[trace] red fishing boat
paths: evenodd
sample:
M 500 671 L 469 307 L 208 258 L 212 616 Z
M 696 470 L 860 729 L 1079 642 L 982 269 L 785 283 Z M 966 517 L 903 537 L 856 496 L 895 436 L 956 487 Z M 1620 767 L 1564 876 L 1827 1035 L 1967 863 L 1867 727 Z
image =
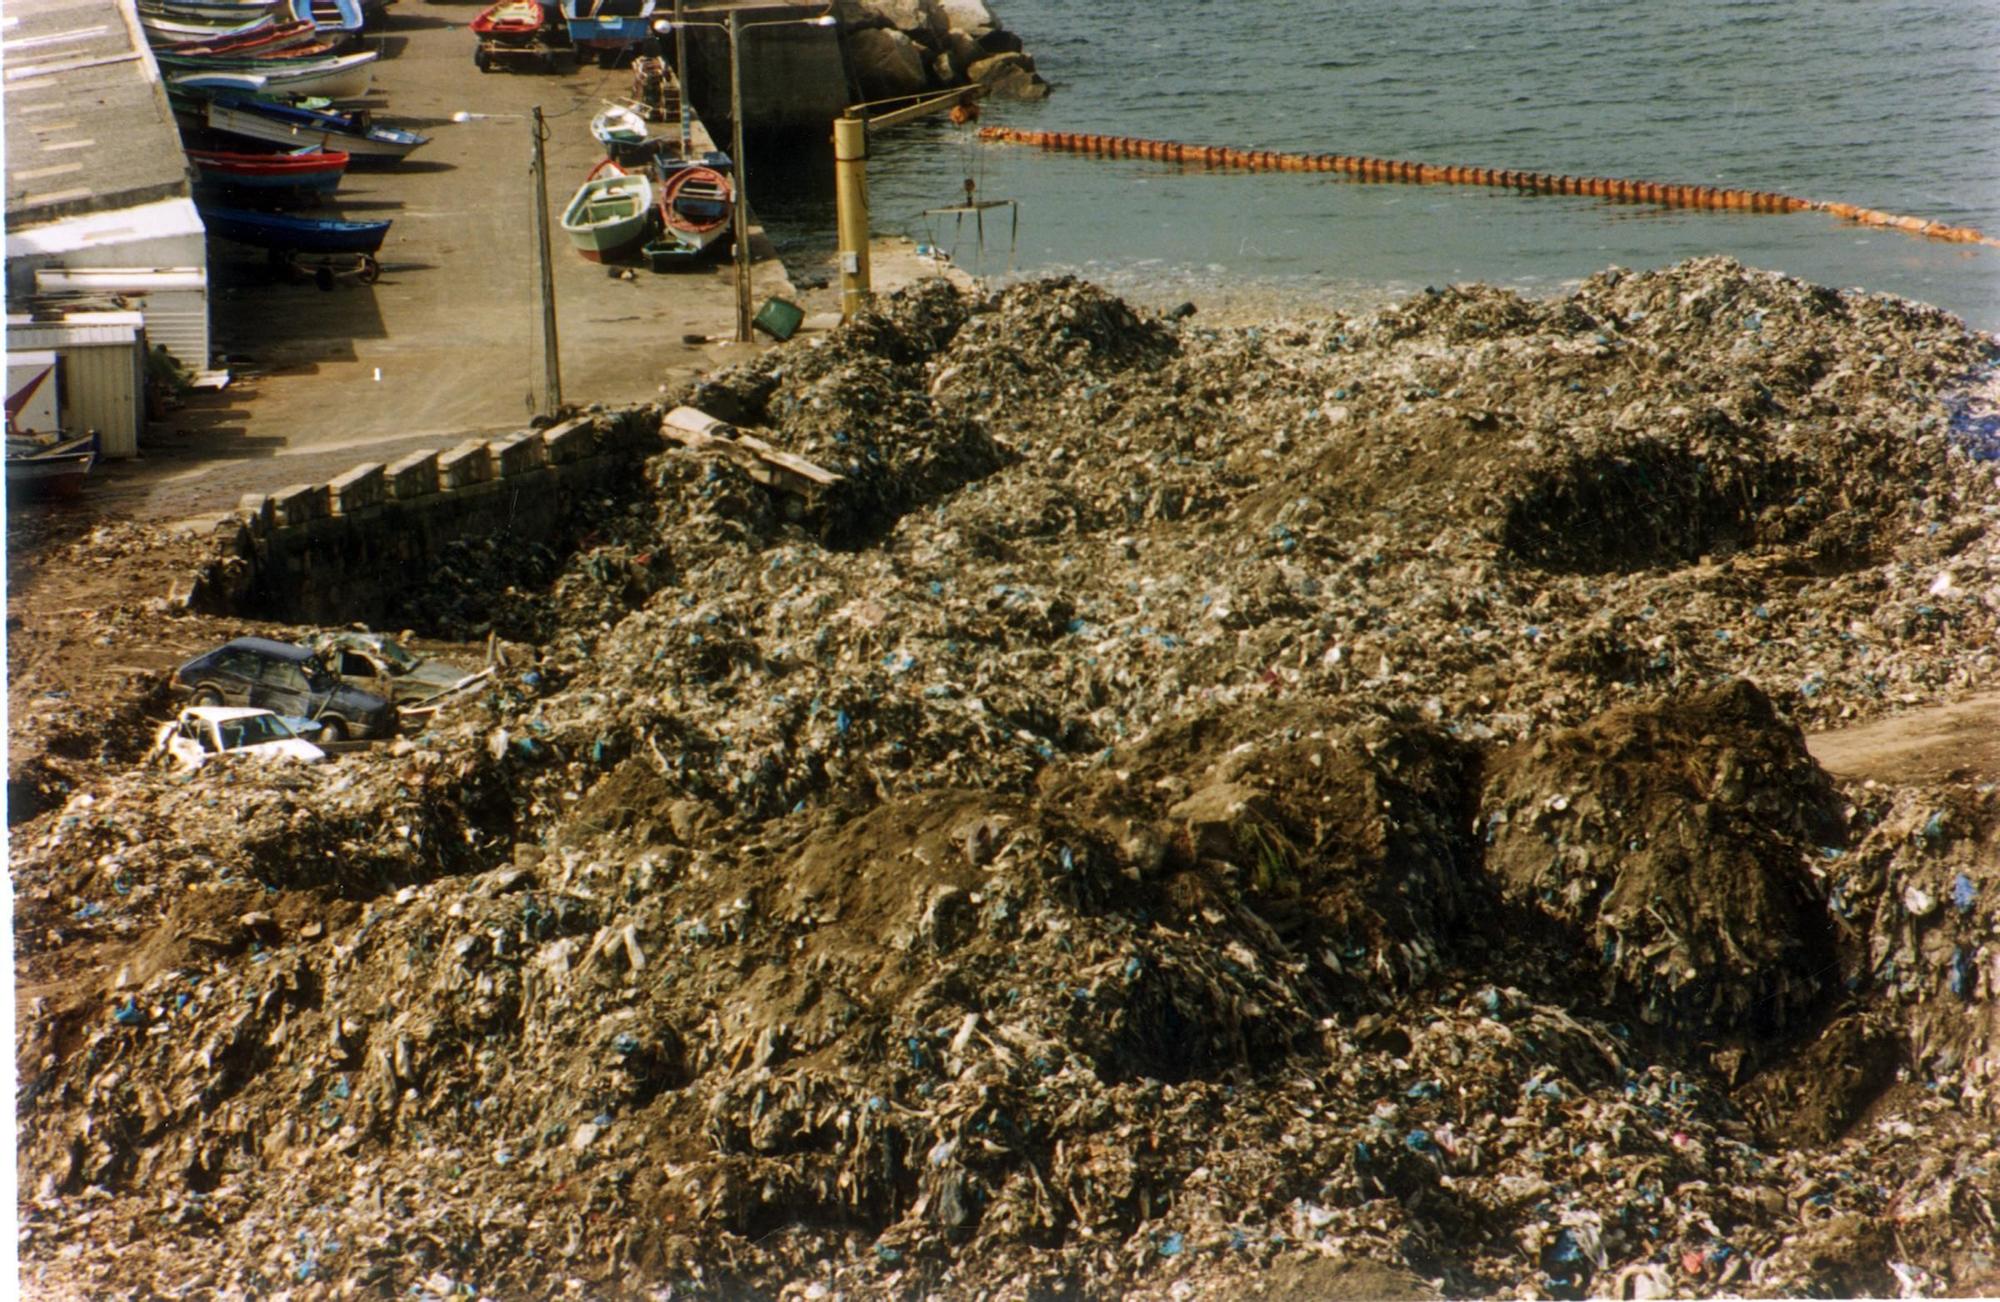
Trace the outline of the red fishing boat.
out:
M 699 254 L 728 233 L 733 217 L 734 194 L 731 179 L 715 169 L 703 166 L 689 166 L 676 171 L 666 180 L 659 205 L 664 231 L 690 255 Z
M 172 54 L 215 55 L 284 50 L 318 41 L 320 37 L 317 28 L 310 22 L 295 21 L 262 29 L 249 35 L 235 38 L 182 41 L 156 47 L 159 51 Z
M 204 183 L 246 190 L 304 190 L 324 194 L 334 191 L 350 160 L 345 152 L 317 150 L 305 153 L 260 153 L 188 149 L 186 154 Z
M 544 20 L 544 8 L 537 0 L 502 0 L 479 14 L 470 25 L 473 33 L 484 38 L 508 38 L 525 40 L 534 36 L 540 31 Z

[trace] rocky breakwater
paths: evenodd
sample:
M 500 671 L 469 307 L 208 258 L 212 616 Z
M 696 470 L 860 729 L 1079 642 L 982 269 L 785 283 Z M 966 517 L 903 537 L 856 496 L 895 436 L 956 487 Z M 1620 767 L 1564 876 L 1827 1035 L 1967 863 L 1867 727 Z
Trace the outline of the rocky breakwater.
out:
M 837 0 L 835 9 L 849 66 L 864 100 L 872 101 L 970 85 L 984 85 L 993 96 L 1028 100 L 1045 98 L 1050 84 L 1038 74 L 1019 37 L 1004 29 L 983 0 Z

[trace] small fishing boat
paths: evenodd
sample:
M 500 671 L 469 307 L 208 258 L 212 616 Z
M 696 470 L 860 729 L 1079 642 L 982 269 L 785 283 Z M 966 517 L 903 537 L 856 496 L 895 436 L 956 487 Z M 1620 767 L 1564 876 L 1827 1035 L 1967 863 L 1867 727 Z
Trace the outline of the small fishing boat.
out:
M 580 254 L 592 262 L 608 262 L 635 249 L 643 242 L 651 216 L 654 192 L 649 177 L 642 174 L 600 175 L 586 181 L 574 195 L 561 216 L 561 225 Z
M 533 38 L 542 28 L 545 18 L 544 7 L 536 0 L 503 0 L 484 10 L 471 21 L 470 28 L 474 34 L 484 38 L 525 40 Z
M 693 166 L 675 170 L 662 187 L 660 207 L 664 232 L 689 256 L 698 255 L 718 242 L 730 230 L 734 206 L 733 186 L 729 177 L 714 168 Z
M 99 460 L 98 439 L 96 433 L 73 438 L 59 434 L 42 435 L 17 434 L 10 431 L 5 438 L 5 481 L 10 496 L 46 495 L 71 496 L 77 491 Z
M 193 57 L 228 62 L 240 61 L 245 66 L 261 66 L 269 64 L 346 57 L 343 53 L 353 44 L 345 33 L 322 31 L 307 24 L 294 22 L 285 25 L 287 39 L 282 42 L 252 44 L 241 48 L 193 52 Z M 166 52 L 167 58 L 186 57 L 177 52 Z M 303 34 L 297 39 L 290 39 L 290 32 L 296 30 Z
M 228 4 L 168 4 L 150 0 L 138 0 L 134 10 L 143 27 L 150 32 L 181 27 L 227 29 L 258 21 L 281 21 L 288 15 L 271 4 L 246 5 Z
M 249 139 L 293 147 L 314 143 L 349 154 L 352 165 L 399 160 L 429 140 L 421 134 L 370 122 L 366 114 L 316 110 L 226 95 L 213 98 L 206 107 L 206 125 L 214 130 Z
M 314 22 L 319 28 L 358 33 L 367 25 L 368 14 L 360 0 L 291 0 L 291 10 L 297 19 Z
M 207 72 L 182 73 L 168 77 L 168 85 L 213 94 L 217 92 L 278 97 L 324 96 L 336 100 L 360 98 L 368 93 L 378 52 L 372 50 L 331 59 L 302 61 L 295 66 L 276 61 L 253 68 L 237 68 Z
M 136 0 L 136 9 L 141 14 L 155 14 L 177 19 L 204 18 L 222 21 L 237 21 L 277 11 L 280 7 L 280 0 Z
M 561 8 L 572 43 L 580 50 L 593 50 L 601 56 L 615 56 L 651 36 L 651 24 L 657 0 L 561 0 Z
M 605 150 L 607 156 L 622 163 L 636 160 L 645 153 L 650 143 L 648 125 L 635 111 L 622 105 L 611 105 L 596 115 L 590 123 L 591 134 Z
M 254 14 L 242 19 L 175 18 L 141 11 L 137 16 L 150 44 L 167 44 L 190 41 L 206 42 L 241 39 L 275 26 L 275 20 L 268 14 Z
M 277 23 L 240 37 L 181 41 L 156 46 L 156 56 L 229 56 L 262 55 L 284 51 L 295 51 L 303 46 L 319 42 L 322 34 L 310 23 L 291 21 Z
M 195 149 L 187 149 L 187 156 L 196 169 L 198 184 L 251 194 L 267 199 L 307 196 L 322 196 L 334 193 L 350 159 L 347 153 L 315 149 L 296 153 L 256 153 Z
M 391 224 L 389 220 L 358 222 L 330 219 L 300 217 L 217 205 L 197 200 L 197 208 L 208 234 L 279 253 L 335 254 L 372 254 L 379 249 Z
M 229 51 L 201 51 L 185 52 L 163 49 L 155 50 L 155 60 L 166 73 L 189 72 L 265 71 L 271 68 L 324 62 L 340 56 L 338 42 L 317 39 L 301 44 L 288 46 L 273 50 L 259 47 Z

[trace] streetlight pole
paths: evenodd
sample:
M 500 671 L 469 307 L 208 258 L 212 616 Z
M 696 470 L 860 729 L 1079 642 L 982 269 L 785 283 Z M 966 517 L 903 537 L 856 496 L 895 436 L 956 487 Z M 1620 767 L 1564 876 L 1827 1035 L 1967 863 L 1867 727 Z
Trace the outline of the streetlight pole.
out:
M 731 151 L 734 180 L 733 234 L 736 291 L 736 342 L 751 341 L 752 313 L 751 309 L 752 283 L 749 242 L 747 186 L 741 65 L 741 41 L 743 32 L 751 28 L 790 25 L 837 27 L 838 19 L 829 11 L 810 19 L 786 19 L 745 23 L 739 10 L 730 10 L 727 22 L 668 20 L 676 31 L 678 52 L 685 53 L 685 27 L 711 27 L 725 32 L 728 40 L 732 134 Z M 683 112 L 683 158 L 687 148 L 686 70 L 682 69 Z M 664 26 L 656 22 L 653 30 L 664 33 Z
M 672 20 L 675 28 L 675 54 L 676 78 L 679 103 L 680 155 L 683 160 L 687 159 L 690 144 L 692 112 L 688 94 L 688 71 L 685 29 L 682 19 L 683 0 L 674 0 Z

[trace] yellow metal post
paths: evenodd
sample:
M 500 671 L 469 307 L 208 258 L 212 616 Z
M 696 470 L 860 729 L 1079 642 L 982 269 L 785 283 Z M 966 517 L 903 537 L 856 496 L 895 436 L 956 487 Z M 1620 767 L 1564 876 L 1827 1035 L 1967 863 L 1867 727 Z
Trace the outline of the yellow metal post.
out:
M 842 318 L 851 319 L 867 301 L 872 289 L 869 256 L 869 215 L 866 174 L 868 124 L 865 119 L 850 115 L 835 119 L 833 127 Z

